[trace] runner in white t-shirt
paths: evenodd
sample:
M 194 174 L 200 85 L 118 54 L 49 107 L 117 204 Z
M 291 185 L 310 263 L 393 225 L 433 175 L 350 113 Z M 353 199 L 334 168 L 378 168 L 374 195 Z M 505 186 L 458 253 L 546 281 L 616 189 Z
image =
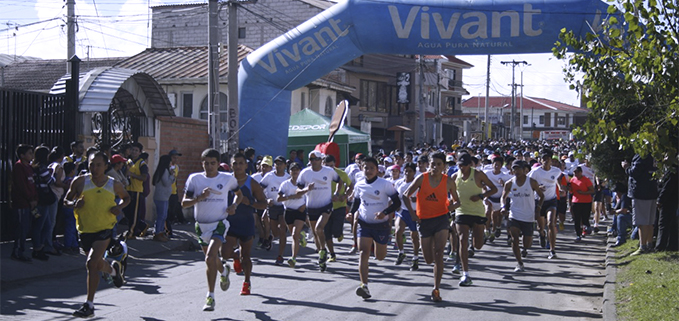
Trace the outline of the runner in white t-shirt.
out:
M 294 268 L 296 264 L 296 259 L 299 251 L 302 229 L 307 219 L 306 212 L 306 194 L 298 191 L 297 184 L 297 180 L 301 170 L 299 164 L 295 162 L 291 162 L 289 166 L 290 178 L 279 185 L 277 201 L 283 203 L 285 210 L 284 218 L 289 230 L 290 230 L 293 238 L 292 246 L 292 256 L 287 262 L 290 267 Z
M 491 182 L 497 187 L 498 191 L 497 193 L 488 197 L 483 201 L 486 208 L 486 216 L 488 219 L 487 223 L 486 238 L 491 241 L 501 236 L 501 225 L 503 217 L 501 213 L 501 202 L 502 190 L 505 183 L 514 176 L 503 172 L 504 158 L 501 156 L 496 156 L 492 161 L 492 169 L 484 171 L 484 172 Z
M 259 236 L 258 242 L 257 246 L 262 249 L 270 250 L 272 245 L 273 238 L 271 234 L 271 230 L 269 216 L 265 215 L 267 210 L 256 209 L 255 212 L 257 216 L 255 222 L 255 226 Z M 257 162 L 257 172 L 251 175 L 251 178 L 258 183 L 260 183 L 265 175 L 272 171 L 273 161 L 272 157 L 266 154 L 261 161 Z
M 214 298 L 214 289 L 217 271 L 221 273 L 220 286 L 223 291 L 227 290 L 230 284 L 228 277 L 230 270 L 228 265 L 222 265 L 219 256 L 219 252 L 226 236 L 229 226 L 226 215 L 233 215 L 238 205 L 243 199 L 236 179 L 230 174 L 218 172 L 220 153 L 215 149 L 206 149 L 201 155 L 202 164 L 204 172 L 191 174 L 186 181 L 185 193 L 182 202 L 182 208 L 194 206 L 194 216 L 196 223 L 196 232 L 203 250 L 207 267 L 207 273 L 208 292 L 204 311 L 213 311 L 215 303 Z M 234 192 L 235 196 L 232 203 L 228 203 L 229 192 Z
M 268 208 L 266 212 L 267 221 L 273 237 L 277 237 L 279 241 L 279 247 L 278 256 L 275 262 L 276 265 L 282 265 L 284 261 L 283 256 L 287 241 L 287 227 L 285 223 L 285 210 L 282 202 L 277 201 L 279 189 L 282 183 L 291 177 L 286 171 L 286 161 L 281 155 L 274 160 L 275 170 L 268 173 L 263 177 L 260 183 L 268 202 Z M 267 247 L 270 248 L 270 242 Z

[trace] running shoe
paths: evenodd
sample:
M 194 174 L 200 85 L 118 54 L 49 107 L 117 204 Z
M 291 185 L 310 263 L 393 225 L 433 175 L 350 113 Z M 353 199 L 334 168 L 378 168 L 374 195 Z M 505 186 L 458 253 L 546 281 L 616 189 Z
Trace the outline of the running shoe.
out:
M 600 230 L 599 230 L 598 226 L 595 226 L 593 229 L 593 233 L 596 234 L 598 234 Z
M 406 254 L 404 253 L 399 253 L 399 254 L 395 263 L 395 265 L 399 265 L 402 264 L 402 263 L 406 257 Z
M 213 297 L 209 297 L 209 295 L 206 299 L 206 302 L 204 306 L 203 307 L 203 311 L 214 311 L 215 303 L 215 301 Z
M 496 237 L 495 236 L 493 233 L 491 233 L 488 239 L 489 242 L 493 243 Z
M 341 235 L 338 237 L 337 236 L 337 241 L 340 242 L 342 242 L 344 238 L 343 234 Z
M 470 258 L 474 257 L 475 253 L 475 251 L 473 247 L 474 246 L 470 246 L 470 248 L 468 250 L 468 258 Z
M 250 295 L 251 293 L 251 284 L 248 282 L 243 282 L 242 289 L 240 293 L 240 295 Z
M 319 264 L 327 262 L 327 250 L 323 249 L 322 248 L 319 252 L 319 261 L 318 259 Z
M 352 246 L 350 250 L 349 254 L 356 254 L 357 252 L 357 248 L 356 246 Z
M 295 258 L 291 258 L 287 260 L 288 264 L 291 268 L 294 268 L 296 264 L 296 260 Z
M 225 274 L 220 276 L 220 287 L 222 291 L 227 291 L 230 285 L 229 275 L 230 273 L 230 266 L 227 264 L 224 265 L 225 273 Z
M 559 230 L 562 231 L 565 229 L 565 225 L 563 221 L 561 222 L 559 222 Z
M 431 300 L 435 302 L 441 302 L 442 300 L 441 296 L 440 295 L 440 291 L 438 289 L 434 289 L 432 292 L 431 296 Z
M 555 250 L 554 252 L 553 250 L 549 252 L 548 259 L 556 259 L 557 257 L 556 252 L 555 254 Z
M 356 294 L 364 299 L 369 299 L 371 296 L 370 292 L 366 284 L 361 284 L 356 290 Z
M 243 271 L 240 259 L 236 258 L 234 258 L 233 268 L 237 275 L 243 275 Z
M 275 262 L 275 266 L 276 265 L 280 266 L 283 265 L 284 261 L 283 257 L 279 255 L 276 260 Z
M 641 247 L 636 250 L 636 251 L 631 253 L 630 256 L 637 256 L 643 254 L 645 254 L 651 252 L 647 249 L 643 247 Z
M 541 248 L 545 248 L 546 246 L 546 236 L 541 234 L 539 236 L 539 243 Z
M 113 283 L 113 279 L 111 275 L 107 273 L 103 272 L 102 273 L 102 278 L 104 278 L 104 280 L 108 283 L 106 284 L 111 284 Z
M 517 264 L 516 268 L 515 266 L 514 272 L 523 272 L 525 271 L 524 266 L 523 264 Z
M 80 308 L 72 313 L 73 316 L 83 318 L 87 318 L 94 317 L 94 308 L 90 307 L 88 303 L 84 303 Z
M 263 246 L 263 240 L 260 236 L 260 238 L 258 238 L 257 247 L 262 248 Z
M 495 230 L 494 234 L 495 238 L 499 238 L 501 235 L 501 229 L 499 228 Z
M 575 241 L 576 243 L 580 243 L 582 239 L 581 238 L 580 236 L 576 236 Z
M 328 262 L 336 262 L 336 256 L 335 254 L 331 254 L 329 260 L 328 258 Z
M 527 250 L 528 249 L 522 249 L 521 253 L 521 257 L 524 258 L 526 258 L 528 253 Z
M 419 268 L 419 260 L 417 259 L 413 259 L 411 264 L 410 271 L 417 271 Z
M 321 272 L 325 272 L 327 268 L 327 263 L 323 262 L 324 263 L 319 263 L 319 267 Z
M 463 275 L 461 279 L 460 278 L 459 286 L 471 286 L 473 284 L 472 280 L 468 275 L 466 276 Z
M 545 249 L 550 249 L 551 247 L 550 248 L 550 244 L 549 240 L 547 240 L 545 245 Z
M 455 264 L 452 269 L 451 273 L 457 275 L 461 274 L 461 268 L 460 264 Z
M 446 261 L 452 261 L 456 259 L 457 253 L 452 251 L 450 251 L 446 259 Z
M 300 234 L 300 243 L 301 247 L 306 247 L 307 245 L 307 236 L 305 232 L 303 231 L 301 231 Z
M 111 265 L 112 269 L 116 272 L 115 275 L 112 275 L 113 283 L 115 287 L 119 288 L 123 285 L 124 281 L 122 274 L 122 269 L 119 261 L 113 261 Z
M 32 257 L 35 259 L 42 260 L 40 261 L 45 261 L 49 260 L 49 256 L 46 255 L 44 251 L 40 250 L 41 251 L 33 251 L 32 253 Z
M 271 250 L 272 247 L 273 237 L 272 235 L 269 235 L 268 239 L 266 241 L 266 249 L 267 251 Z

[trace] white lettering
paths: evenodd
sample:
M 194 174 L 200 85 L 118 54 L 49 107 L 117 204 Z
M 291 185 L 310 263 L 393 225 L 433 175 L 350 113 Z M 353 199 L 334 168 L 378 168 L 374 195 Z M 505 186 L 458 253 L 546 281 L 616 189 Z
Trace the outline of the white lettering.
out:
M 485 14 L 480 12 L 471 12 L 463 15 L 463 20 L 472 17 L 477 18 L 477 21 L 472 21 L 465 24 L 461 26 L 460 33 L 461 37 L 466 39 L 483 38 L 488 38 L 487 29 L 487 18 Z M 473 34 L 468 31 L 475 26 L 477 31 Z
M 519 20 L 519 16 L 518 12 L 514 11 L 506 11 L 502 12 L 492 12 L 492 29 L 491 33 L 493 38 L 499 38 L 501 33 L 501 19 L 504 17 L 509 17 L 510 19 L 511 33 L 510 34 L 511 37 L 518 37 L 520 31 Z
M 409 38 L 410 33 L 418 12 L 420 8 L 419 6 L 415 6 L 411 8 L 407 18 L 406 19 L 405 24 L 402 24 L 398 10 L 396 6 L 390 5 L 388 7 L 393 25 L 397 34 L 398 38 Z
M 533 9 L 531 4 L 526 3 L 524 6 L 524 17 L 523 32 L 528 36 L 537 36 L 542 34 L 542 29 L 532 29 L 532 16 L 537 14 L 541 14 L 541 10 Z

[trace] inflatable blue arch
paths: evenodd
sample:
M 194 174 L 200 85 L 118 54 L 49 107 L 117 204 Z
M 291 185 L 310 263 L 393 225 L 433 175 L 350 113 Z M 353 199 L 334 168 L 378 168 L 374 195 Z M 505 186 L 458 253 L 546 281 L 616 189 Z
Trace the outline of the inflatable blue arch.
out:
M 580 37 L 601 26 L 602 16 L 606 14 L 608 5 L 598 0 L 363 0 L 346 0 L 335 5 L 290 31 L 259 48 L 242 61 L 239 71 L 239 91 L 240 123 L 239 142 L 241 147 L 253 146 L 259 154 L 286 155 L 288 128 L 292 90 L 302 87 L 349 61 L 364 54 L 445 54 L 456 55 L 530 53 L 551 52 L 562 28 L 570 29 Z

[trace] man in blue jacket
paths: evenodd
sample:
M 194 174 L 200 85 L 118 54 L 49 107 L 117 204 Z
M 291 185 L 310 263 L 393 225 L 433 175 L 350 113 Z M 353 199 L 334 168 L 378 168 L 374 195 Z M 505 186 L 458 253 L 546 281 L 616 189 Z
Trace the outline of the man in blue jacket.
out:
M 657 207 L 656 200 L 658 196 L 658 186 L 657 181 L 653 179 L 652 174 L 656 170 L 653 158 L 649 155 L 643 158 L 637 154 L 633 157 L 631 165 L 624 161 L 621 164 L 628 176 L 628 196 L 632 198 L 633 214 L 633 224 L 639 228 L 639 235 L 640 245 L 639 249 L 631 254 L 633 256 L 647 253 L 654 248 L 653 240 L 653 226 L 655 222 L 656 212 Z

